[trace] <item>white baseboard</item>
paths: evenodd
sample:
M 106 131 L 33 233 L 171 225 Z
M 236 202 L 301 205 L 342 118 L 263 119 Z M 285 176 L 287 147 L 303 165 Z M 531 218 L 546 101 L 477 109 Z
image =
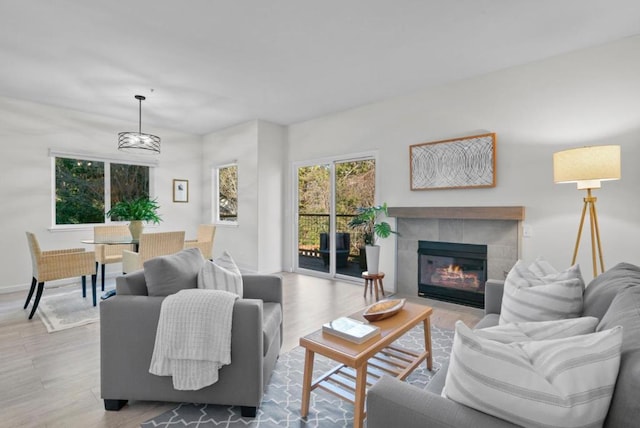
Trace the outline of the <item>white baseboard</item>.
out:
M 26 283 L 24 284 L 20 284 L 4 286 L 0 287 L 0 294 L 7 294 L 17 292 L 22 292 L 27 293 L 30 288 L 31 283 Z M 67 279 L 53 281 L 48 281 L 45 286 L 45 288 L 57 288 L 71 285 L 76 284 L 80 284 L 80 278 L 71 278 Z M 111 273 L 105 272 L 105 283 L 123 274 L 116 272 Z M 98 284 L 100 287 L 100 275 L 99 273 L 97 278 Z M 90 277 L 87 280 L 88 287 L 90 287 Z
M 12 285 L 4 286 L 0 287 L 0 294 L 7 294 L 16 292 L 25 291 L 25 292 L 29 290 L 30 284 L 19 284 L 17 285 Z

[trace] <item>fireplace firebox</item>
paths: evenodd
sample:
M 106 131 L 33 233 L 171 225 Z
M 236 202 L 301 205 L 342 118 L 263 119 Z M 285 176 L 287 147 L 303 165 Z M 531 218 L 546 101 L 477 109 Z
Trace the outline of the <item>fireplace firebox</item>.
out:
M 418 250 L 418 295 L 421 296 L 480 308 L 484 308 L 484 293 L 487 276 L 487 246 L 483 245 L 429 241 L 419 241 Z

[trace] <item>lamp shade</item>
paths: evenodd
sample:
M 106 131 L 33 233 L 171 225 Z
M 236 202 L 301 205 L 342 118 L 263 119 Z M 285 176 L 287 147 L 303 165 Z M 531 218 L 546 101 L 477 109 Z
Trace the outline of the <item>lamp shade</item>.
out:
M 160 153 L 160 137 L 154 135 L 131 131 L 127 132 L 122 132 L 118 134 L 118 149 L 125 152 L 148 153 L 156 154 Z
M 601 181 L 610 180 L 618 180 L 621 176 L 620 151 L 620 146 L 616 145 L 609 145 L 605 146 L 596 146 L 584 147 L 566 150 L 554 153 L 553 157 L 554 171 L 554 183 L 577 183 L 578 189 L 599 188 Z
M 160 137 L 150 134 L 141 133 L 141 102 L 147 98 L 139 94 L 134 96 L 139 102 L 139 127 L 138 132 L 130 131 L 118 133 L 118 148 L 120 151 L 141 153 L 160 154 Z

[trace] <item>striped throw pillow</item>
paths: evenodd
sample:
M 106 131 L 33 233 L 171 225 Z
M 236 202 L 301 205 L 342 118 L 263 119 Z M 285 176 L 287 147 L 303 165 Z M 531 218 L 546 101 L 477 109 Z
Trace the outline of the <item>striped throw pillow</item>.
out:
M 230 253 L 225 250 L 222 256 L 211 261 L 206 261 L 198 274 L 197 283 L 198 288 L 205 289 L 212 289 L 228 291 L 238 295 L 241 299 L 243 296 L 243 284 L 241 272 L 235 263 Z
M 579 335 L 594 333 L 600 320 L 594 317 L 581 317 L 579 318 L 534 322 L 511 323 L 480 329 L 474 330 L 475 334 L 480 337 L 504 343 L 521 342 L 536 340 L 547 340 L 564 338 Z
M 545 271 L 537 271 L 526 266 L 523 261 L 519 260 L 510 271 L 505 280 L 504 291 L 499 324 L 518 322 L 544 321 L 579 317 L 583 308 L 583 300 L 584 284 L 578 264 L 564 271 L 539 275 Z
M 584 281 L 578 264 L 575 264 L 563 271 L 559 271 L 552 266 L 548 261 L 541 257 L 537 257 L 529 266 L 529 271 L 542 280 L 553 281 L 576 278 L 580 279 Z
M 532 273 L 539 277 L 556 274 L 559 272 L 551 264 L 542 257 L 539 257 L 534 260 L 534 262 L 530 264 L 529 269 Z
M 450 363 L 445 382 L 446 396 L 452 400 L 507 421 L 526 427 L 601 427 L 605 419 L 614 390 L 619 367 L 622 342 L 622 328 L 618 327 L 600 332 L 560 339 L 524 342 L 505 344 L 480 337 L 460 321 L 457 321 Z

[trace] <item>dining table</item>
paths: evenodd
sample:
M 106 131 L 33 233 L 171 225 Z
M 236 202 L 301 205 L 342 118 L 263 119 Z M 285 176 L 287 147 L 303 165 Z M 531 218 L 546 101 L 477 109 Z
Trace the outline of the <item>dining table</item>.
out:
M 100 245 L 98 244 L 107 245 L 119 245 L 134 244 L 134 249 L 137 253 L 139 246 L 139 240 L 126 238 L 128 239 L 115 239 L 103 240 L 87 239 L 81 240 L 81 243 L 91 245 Z M 116 294 L 115 289 L 109 290 L 103 292 L 101 296 L 101 300 L 104 300 Z

